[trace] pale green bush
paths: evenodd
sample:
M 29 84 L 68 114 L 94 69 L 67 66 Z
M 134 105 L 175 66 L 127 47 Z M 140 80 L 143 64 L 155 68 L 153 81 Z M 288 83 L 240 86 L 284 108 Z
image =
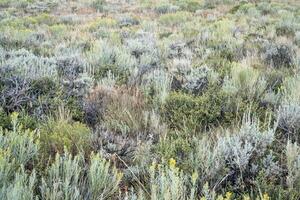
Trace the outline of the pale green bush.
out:
M 299 192 L 300 184 L 300 148 L 297 144 L 298 143 L 293 143 L 290 141 L 288 141 L 286 148 L 287 170 L 288 169 L 287 183 L 288 185 L 290 190 L 295 190 L 298 192 Z
M 191 13 L 182 11 L 174 13 L 168 13 L 160 16 L 159 21 L 161 24 L 169 26 L 174 26 L 179 25 L 183 23 L 188 21 L 192 17 Z
M 158 164 L 154 162 L 151 166 L 149 171 L 150 175 L 149 185 L 150 189 L 148 192 L 144 187 L 140 188 L 140 192 L 137 194 L 133 194 L 129 199 L 144 199 L 159 200 L 157 199 L 164 200 L 175 200 L 196 199 L 196 183 L 199 175 L 195 172 L 190 176 L 184 174 L 182 170 L 179 169 L 176 165 L 176 160 L 170 159 L 168 164 Z
M 88 173 L 88 183 L 87 187 L 91 194 L 90 199 L 96 200 L 100 198 L 101 199 L 108 199 L 118 191 L 118 183 L 121 181 L 122 175 L 115 167 L 111 166 L 111 164 L 102 158 L 101 158 L 99 154 L 92 154 L 90 158 L 92 160 L 91 161 Z
M 171 76 L 164 70 L 153 70 L 153 71 L 142 77 L 141 86 L 147 95 L 148 95 L 153 99 L 155 103 L 158 103 L 157 107 L 158 106 L 165 102 L 165 100 L 167 97 L 170 91 L 171 87 Z
M 261 56 L 263 61 L 266 64 L 272 67 L 277 68 L 285 67 L 288 68 L 295 67 L 296 63 L 296 53 L 294 48 L 293 45 L 282 43 L 271 43 L 267 42 L 263 47 L 263 52 Z
M 10 183 L 5 181 L 5 185 L 0 189 L 0 198 L 4 200 L 11 200 L 9 199 L 19 200 L 38 199 L 38 197 L 35 193 L 35 191 L 36 183 L 37 179 L 35 170 L 31 175 L 26 174 L 25 170 L 21 168 L 20 172 L 16 172 L 13 181 Z M 0 180 L 3 181 L 3 179 Z
M 239 65 L 234 66 L 231 71 L 230 77 L 225 77 L 225 79 L 223 85 L 223 91 L 230 96 L 234 96 L 237 95 L 241 97 L 249 100 L 253 100 L 258 98 L 265 92 L 267 87 L 267 83 L 264 77 L 262 76 L 260 71 L 256 69 L 254 69 L 250 67 Z
M 300 85 L 299 87 L 300 80 L 299 76 L 296 76 L 291 78 L 287 78 L 283 84 L 282 91 L 282 100 L 278 109 L 277 113 L 279 125 L 279 129 L 280 128 L 285 131 L 288 135 L 294 138 L 299 138 L 298 136 L 300 129 L 299 123 L 300 121 L 300 97 L 299 93 Z
M 154 9 L 156 13 L 157 12 L 159 14 L 173 13 L 179 10 L 180 8 L 177 6 L 167 3 L 161 3 L 157 5 L 156 5 Z
M 40 187 L 41 195 L 43 199 L 57 199 L 55 200 L 63 199 L 67 200 L 76 199 L 82 199 L 80 191 L 80 186 L 81 176 L 83 172 L 80 163 L 82 158 L 78 156 L 73 157 L 65 152 L 65 156 L 60 156 L 57 154 L 54 162 L 46 171 L 46 176 L 42 178 L 42 183 Z
M 56 67 L 56 60 L 53 58 L 40 57 L 35 55 L 31 52 L 27 50 L 23 49 L 18 49 L 20 50 L 5 51 L 1 53 L 3 54 L 1 57 L 0 64 L 3 66 L 8 66 L 10 70 L 14 70 L 18 73 L 24 77 L 32 79 L 37 79 L 43 77 L 51 77 L 55 78 L 57 76 Z
M 119 184 L 123 175 L 115 169 L 116 168 L 97 154 L 92 154 L 90 158 L 90 165 L 85 167 L 84 162 L 84 158 L 80 155 L 73 157 L 68 153 L 66 153 L 61 156 L 57 154 L 54 163 L 46 169 L 46 175 L 42 179 L 42 184 L 40 188 L 41 195 L 43 199 L 53 199 L 57 200 L 62 199 L 110 199 L 117 192 Z
M 38 154 L 39 146 L 36 141 L 36 139 L 35 132 L 28 130 L 22 130 L 22 127 L 19 125 L 17 120 L 18 114 L 15 113 L 12 115 L 13 129 L 14 130 L 10 131 L 0 129 L 0 145 L 1 151 L 6 154 L 4 154 L 6 159 L 8 159 L 7 162 L 11 162 L 16 166 L 14 167 L 24 166 L 36 159 Z
M 91 6 L 97 10 L 99 12 L 103 11 L 105 7 L 106 3 L 106 0 L 93 0 L 91 4 Z
M 275 131 L 276 127 L 268 127 L 267 130 L 261 130 L 259 120 L 251 118 L 249 114 L 244 117 L 242 125 L 236 132 L 225 132 L 225 134 L 221 135 L 213 142 L 206 138 L 204 138 L 195 142 L 196 147 L 191 156 L 190 161 L 194 169 L 197 169 L 199 174 L 201 174 L 199 183 L 203 185 L 207 182 L 211 185 L 217 186 L 221 184 L 220 180 L 230 184 L 230 182 L 237 184 L 236 187 L 240 187 L 239 183 L 243 185 L 243 181 L 251 177 L 246 177 L 249 176 L 254 177 L 258 175 L 260 169 L 251 168 L 251 166 L 259 164 L 264 158 L 266 153 L 274 140 Z
M 4 200 L 12 199 L 21 200 L 34 199 L 36 195 L 35 194 L 35 186 L 36 176 L 34 171 L 29 176 L 25 171 L 25 167 L 28 165 L 33 165 L 38 153 L 39 148 L 39 144 L 36 137 L 34 136 L 35 132 L 32 132 L 28 130 L 23 130 L 21 126 L 18 123 L 18 115 L 19 114 L 15 113 L 11 115 L 13 126 L 13 130 L 9 131 L 0 129 L 0 194 L 0 198 Z

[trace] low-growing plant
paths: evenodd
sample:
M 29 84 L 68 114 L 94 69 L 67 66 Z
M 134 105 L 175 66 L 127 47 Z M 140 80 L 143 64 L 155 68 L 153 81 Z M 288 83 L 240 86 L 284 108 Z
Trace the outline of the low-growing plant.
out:
M 112 197 L 118 190 L 119 189 L 118 185 L 120 182 L 122 177 L 122 173 L 120 173 L 117 169 L 104 159 L 98 154 L 91 154 L 90 161 L 91 159 L 91 161 L 88 173 L 88 182 L 87 186 L 89 191 L 90 191 L 90 197 L 88 198 L 95 200 L 100 198 L 103 199 L 108 199 Z
M 137 17 L 128 15 L 124 16 L 123 16 L 119 18 L 118 23 L 118 24 L 120 28 L 124 27 L 133 26 L 139 25 L 140 23 Z
M 165 3 L 161 3 L 161 4 L 156 5 L 154 9 L 156 13 L 157 12 L 159 14 L 174 13 L 178 11 L 181 8 L 172 4 Z
M 200 140 L 196 140 L 195 152 L 191 154 L 191 164 L 193 169 L 198 169 L 198 173 L 201 174 L 200 181 L 199 183 L 203 185 L 207 182 L 211 185 L 213 185 L 216 191 L 219 187 L 222 188 L 226 185 L 235 188 L 243 189 L 242 185 L 248 185 L 244 189 L 250 189 L 251 182 L 250 180 L 255 178 L 260 170 L 259 165 L 260 160 L 264 158 L 266 153 L 274 140 L 276 125 L 273 127 L 269 126 L 266 130 L 261 130 L 259 122 L 255 119 L 253 119 L 248 115 L 246 115 L 240 128 L 235 132 L 231 134 L 228 132 L 218 137 L 215 141 L 211 140 L 206 137 Z M 255 164 L 258 168 L 252 168 Z
M 82 155 L 72 156 L 66 152 L 65 154 L 61 156 L 57 154 L 54 162 L 46 170 L 46 175 L 42 179 L 42 183 L 40 187 L 40 192 L 43 199 L 94 199 L 92 200 L 101 199 L 109 199 L 116 194 L 122 175 L 118 170 L 107 161 L 102 158 L 99 154 L 92 154 L 90 158 L 90 165 L 85 167 Z M 86 172 L 87 176 L 84 176 Z
M 104 10 L 104 8 L 106 4 L 106 0 L 93 0 L 91 6 L 92 4 L 93 9 L 94 8 L 99 12 L 105 11 Z
M 260 71 L 256 69 L 249 67 L 238 65 L 231 69 L 231 73 L 230 77 L 225 77 L 225 79 L 223 85 L 223 91 L 229 95 L 229 96 L 236 95 L 248 100 L 252 99 L 253 100 L 258 99 L 266 92 L 267 84 L 267 83 L 264 77 L 262 76 Z
M 187 20 L 191 19 L 191 14 L 189 12 L 179 11 L 180 12 L 172 13 L 168 13 L 160 16 L 159 21 L 161 24 L 169 26 L 174 26 L 179 25 L 183 23 L 189 21 Z
M 299 198 L 299 187 L 300 181 L 299 183 L 300 171 L 300 149 L 297 143 L 293 143 L 290 141 L 288 141 L 286 148 L 287 167 L 288 173 L 287 180 L 287 184 L 289 188 L 290 196 L 291 199 L 295 199 Z
M 263 61 L 268 65 L 272 67 L 277 68 L 285 67 L 290 68 L 295 66 L 295 53 L 294 48 L 286 44 L 277 44 L 267 43 L 263 48 L 263 52 L 262 57 Z
M 176 6 L 177 5 L 183 10 L 189 11 L 190 12 L 194 12 L 200 9 L 204 4 L 205 3 L 201 0 L 197 1 L 198 0 L 180 0 L 176 2 Z
M 1 137 L 0 141 L 1 141 L 0 147 L 2 152 L 6 152 L 5 159 L 6 157 L 7 161 L 13 164 L 12 169 L 17 169 L 21 167 L 22 166 L 26 166 L 35 160 L 37 157 L 39 149 L 39 144 L 34 132 L 29 130 L 22 130 L 22 126 L 19 124 L 18 119 L 18 113 L 14 113 L 11 115 L 12 121 L 12 131 L 4 130 L 1 127 L 1 133 L 0 137 Z
M 222 107 L 223 97 L 222 92 L 218 91 L 218 92 L 212 95 L 208 92 L 201 96 L 194 97 L 196 96 L 180 93 L 171 92 L 168 98 L 167 98 L 164 106 L 163 107 L 163 114 L 171 128 L 177 128 L 181 129 L 185 127 L 191 131 L 198 131 L 206 126 L 210 126 L 218 122 L 222 114 Z
M 148 117 L 146 112 L 146 106 L 141 93 L 137 90 L 124 90 L 120 89 L 116 95 L 111 98 L 104 116 L 104 122 L 109 129 L 119 132 L 126 133 L 134 133 L 147 131 L 148 123 Z
M 295 92 L 299 90 L 299 80 L 300 80 L 298 76 L 294 76 L 296 77 L 289 78 L 284 81 L 282 88 L 282 99 L 279 107 L 277 113 L 279 128 L 283 130 L 287 135 L 289 138 L 290 136 L 292 140 L 300 138 L 298 136 L 300 130 L 299 123 L 298 123 L 300 119 L 299 116 L 300 108 L 299 101 L 300 103 L 300 98 L 299 93 Z
M 84 151 L 88 153 L 91 147 L 90 140 L 90 131 L 87 126 L 78 122 L 73 122 L 69 120 L 64 118 L 60 119 L 49 119 L 46 123 L 41 126 L 40 131 L 41 154 L 42 158 L 47 160 L 50 156 L 54 157 L 56 153 L 62 153 L 66 150 L 72 153 L 72 154 L 76 154 L 82 151 Z
M 148 192 L 144 187 L 140 188 L 140 192 L 136 194 L 131 194 L 130 199 L 146 199 L 148 198 L 152 200 L 159 199 L 165 200 L 178 199 L 196 199 L 196 190 L 197 192 L 196 183 L 199 175 L 195 172 L 190 177 L 184 174 L 182 170 L 176 166 L 176 159 L 170 159 L 168 163 L 161 164 L 153 163 L 150 167 L 149 171 L 150 175 L 149 186 L 150 190 Z M 190 186 L 189 190 L 187 186 Z

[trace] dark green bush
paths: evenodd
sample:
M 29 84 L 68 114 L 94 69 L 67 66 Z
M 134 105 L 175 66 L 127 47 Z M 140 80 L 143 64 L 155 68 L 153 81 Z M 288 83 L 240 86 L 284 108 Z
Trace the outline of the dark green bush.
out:
M 77 122 L 72 122 L 66 119 L 59 119 L 55 120 L 50 118 L 46 123 L 41 125 L 40 131 L 40 135 L 41 157 L 47 160 L 50 156 L 53 157 L 57 153 L 62 153 L 66 150 L 72 154 L 76 154 L 82 151 L 85 152 L 90 152 L 90 131 L 87 126 L 81 123 Z
M 198 131 L 202 128 L 213 125 L 217 124 L 220 119 L 221 121 L 222 109 L 222 104 L 224 97 L 222 93 L 217 91 L 213 93 L 210 91 L 201 96 L 196 96 L 185 94 L 178 92 L 174 92 L 169 95 L 163 108 L 163 114 L 167 122 L 171 128 L 180 129 L 186 128 L 192 131 Z
M 103 11 L 104 9 L 105 4 L 106 6 L 106 0 L 93 0 L 92 5 L 93 9 L 94 8 L 99 12 Z
M 199 9 L 203 6 L 200 1 L 196 0 L 178 0 L 176 4 L 177 5 L 183 10 L 189 11 L 190 12 L 194 12 Z
M 11 123 L 10 118 L 7 114 L 3 109 L 4 108 L 0 107 L 0 127 L 4 128 L 5 129 L 9 129 L 11 127 Z

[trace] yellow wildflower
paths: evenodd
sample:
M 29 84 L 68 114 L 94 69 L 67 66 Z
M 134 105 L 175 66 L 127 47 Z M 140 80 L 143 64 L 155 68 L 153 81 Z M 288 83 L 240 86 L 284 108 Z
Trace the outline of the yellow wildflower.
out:
M 151 164 L 150 169 L 152 171 L 154 171 L 156 167 L 156 162 L 152 162 L 152 166 Z
M 244 195 L 246 196 L 243 196 L 243 200 L 250 200 L 250 197 L 248 195 Z
M 18 112 L 13 112 L 11 115 L 11 119 L 14 120 L 16 120 L 18 118 L 19 114 Z
M 232 193 L 230 192 L 226 192 L 225 196 L 225 200 L 230 200 L 232 196 Z
M 192 175 L 192 183 L 195 184 L 198 178 L 198 173 L 195 171 Z
M 169 165 L 171 168 L 175 168 L 176 164 L 176 160 L 172 158 L 169 160 Z
M 266 193 L 264 195 L 263 193 L 263 197 L 262 200 L 270 200 L 270 198 L 268 194 Z

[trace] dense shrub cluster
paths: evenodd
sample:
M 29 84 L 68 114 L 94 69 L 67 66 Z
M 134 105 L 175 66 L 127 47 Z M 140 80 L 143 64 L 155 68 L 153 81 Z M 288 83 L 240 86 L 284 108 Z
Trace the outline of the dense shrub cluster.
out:
M 121 199 L 134 200 L 200 200 L 300 199 L 300 11 L 299 4 L 294 0 L 279 1 L 274 0 L 101 0 L 0 0 L 0 199 L 91 200 Z

